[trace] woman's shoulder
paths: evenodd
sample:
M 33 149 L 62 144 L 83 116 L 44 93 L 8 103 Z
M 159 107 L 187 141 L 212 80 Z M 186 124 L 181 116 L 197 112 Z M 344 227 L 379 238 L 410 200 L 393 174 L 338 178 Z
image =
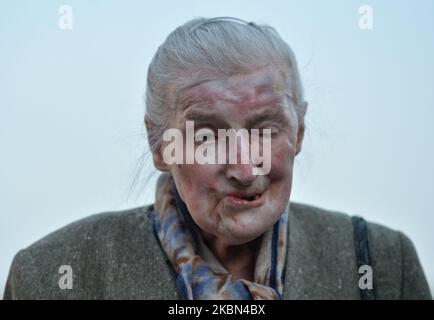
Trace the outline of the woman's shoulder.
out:
M 353 218 L 354 216 L 340 211 L 330 210 L 315 206 L 301 203 L 290 203 L 290 211 L 294 220 L 306 230 L 316 234 L 325 234 L 339 238 L 342 234 L 354 236 L 354 223 Z M 411 241 L 402 231 L 396 230 L 391 227 L 378 223 L 365 220 L 369 243 L 375 254 L 380 254 L 384 255 L 388 252 L 399 251 L 411 245 Z
M 326 231 L 338 227 L 346 229 L 353 229 L 353 218 L 354 216 L 341 211 L 325 209 L 317 206 L 295 202 L 290 202 L 290 212 L 294 218 L 314 228 L 324 230 Z M 392 243 L 396 242 L 401 232 L 385 225 L 369 221 L 366 221 L 370 236 L 377 238 L 381 238 L 384 240 L 391 240 Z
M 67 225 L 37 241 L 16 254 L 12 263 L 4 298 L 54 298 L 58 299 L 131 298 L 153 298 L 157 292 L 151 289 L 156 286 L 154 279 L 159 279 L 158 274 L 167 272 L 166 263 L 153 233 L 149 215 L 153 208 L 151 205 L 126 210 L 106 212 L 92 215 Z M 69 269 L 73 275 L 74 290 L 61 290 L 60 285 L 62 274 L 66 274 Z
M 370 256 L 379 298 L 406 299 L 431 299 L 429 287 L 414 244 L 406 234 L 399 230 L 374 222 L 366 221 L 366 227 Z M 299 203 L 290 203 L 290 210 L 293 227 L 295 234 L 300 234 L 314 242 L 311 246 L 327 247 L 330 256 L 334 259 L 348 253 L 355 257 L 355 234 L 353 216 L 339 211 L 328 210 L 315 206 Z
M 68 224 L 45 236 L 24 249 L 25 250 L 32 253 L 33 256 L 44 255 L 48 253 L 51 255 L 56 252 L 62 253 L 75 251 L 82 254 L 88 249 L 93 251 L 100 244 L 110 244 L 114 240 L 118 241 L 125 237 L 132 239 L 131 235 L 135 233 L 140 233 L 144 237 L 150 236 L 150 232 L 146 232 L 150 229 L 149 218 L 149 213 L 153 206 L 148 205 L 129 209 L 114 211 L 108 211 L 90 215 L 81 219 Z

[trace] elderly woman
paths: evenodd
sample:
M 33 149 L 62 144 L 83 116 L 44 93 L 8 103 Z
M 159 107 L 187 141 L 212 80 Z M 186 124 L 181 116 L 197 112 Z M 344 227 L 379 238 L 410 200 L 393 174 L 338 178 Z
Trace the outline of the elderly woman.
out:
M 13 261 L 5 293 L 5 299 L 40 298 L 97 299 L 430 299 L 431 295 L 414 247 L 405 234 L 348 215 L 290 202 L 294 160 L 301 149 L 305 129 L 304 118 L 307 109 L 296 61 L 290 48 L 271 27 L 242 21 L 234 18 L 193 19 L 173 31 L 159 48 L 148 69 L 145 121 L 154 164 L 162 173 L 158 180 L 154 205 L 118 212 L 101 213 L 76 222 L 53 233 L 18 253 Z M 235 148 L 228 148 L 221 142 L 227 138 L 220 133 L 226 130 L 247 130 L 250 136 L 237 135 Z M 246 152 L 248 143 L 259 142 L 256 153 L 247 151 L 247 161 L 238 161 Z M 188 141 L 187 126 L 193 123 L 196 130 L 193 141 Z M 177 135 L 167 134 L 172 128 L 183 137 L 175 142 Z M 207 159 L 199 161 L 198 154 Z M 218 156 L 222 161 L 213 161 Z

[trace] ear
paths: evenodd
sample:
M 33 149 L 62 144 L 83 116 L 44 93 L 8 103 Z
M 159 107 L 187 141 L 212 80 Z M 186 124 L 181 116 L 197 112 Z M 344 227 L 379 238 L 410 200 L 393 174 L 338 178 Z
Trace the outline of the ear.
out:
M 300 121 L 298 130 L 297 135 L 296 150 L 295 155 L 298 155 L 302 148 L 302 144 L 304 136 L 305 129 L 304 118 L 307 110 L 308 104 L 307 102 L 304 102 L 301 107 L 301 118 L 302 120 Z
M 297 135 L 296 150 L 295 155 L 298 155 L 301 150 L 302 146 L 302 144 L 304 136 L 304 124 L 302 124 L 301 126 L 300 124 Z
M 144 120 L 147 132 L 148 141 L 152 154 L 154 166 L 159 170 L 162 171 L 169 171 L 169 166 L 164 162 L 160 146 L 157 150 L 152 150 L 152 142 L 151 144 L 152 138 L 152 133 L 155 125 L 146 114 Z

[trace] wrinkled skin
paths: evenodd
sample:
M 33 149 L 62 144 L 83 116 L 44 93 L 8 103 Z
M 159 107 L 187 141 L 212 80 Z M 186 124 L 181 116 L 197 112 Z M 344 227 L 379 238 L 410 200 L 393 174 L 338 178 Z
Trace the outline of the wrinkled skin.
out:
M 283 75 L 276 67 L 268 66 L 247 74 L 238 75 L 225 79 L 205 82 L 191 88 L 182 93 L 178 109 L 171 123 L 171 127 L 185 130 L 185 120 L 195 120 L 195 130 L 202 128 L 209 128 L 213 130 L 231 128 L 261 129 L 268 128 L 272 130 L 271 147 L 271 171 L 266 175 L 252 175 L 253 164 L 192 164 L 168 165 L 164 163 L 160 154 L 154 154 L 154 163 L 158 169 L 171 172 L 179 192 L 208 245 L 226 267 L 234 270 L 233 274 L 251 279 L 252 252 L 257 244 L 255 242 L 264 232 L 269 231 L 285 209 L 290 197 L 294 159 L 301 148 L 304 129 L 297 121 L 297 116 L 286 81 Z M 234 192 L 257 193 L 262 194 L 260 203 L 255 208 L 238 206 L 227 195 Z M 266 114 L 260 120 L 259 114 Z

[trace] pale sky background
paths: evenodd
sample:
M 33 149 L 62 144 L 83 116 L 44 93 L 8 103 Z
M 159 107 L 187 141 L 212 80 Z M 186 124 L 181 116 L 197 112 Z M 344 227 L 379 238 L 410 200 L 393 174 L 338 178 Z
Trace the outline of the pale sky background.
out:
M 233 16 L 274 26 L 293 49 L 298 60 L 309 106 L 307 121 L 308 130 L 303 150 L 296 162 L 292 200 L 362 216 L 369 220 L 403 231 L 413 240 L 432 289 L 434 285 L 434 203 L 433 199 L 434 163 L 434 18 L 434 1 L 305 1 L 226 1 L 70 1 L 2 1 L 0 11 L 0 297 L 2 293 L 13 254 L 47 234 L 73 221 L 91 214 L 109 210 L 121 210 L 153 202 L 155 178 L 143 190 L 127 196 L 140 156 L 147 149 L 142 122 L 144 111 L 142 100 L 147 67 L 157 48 L 174 28 L 194 17 Z M 73 8 L 73 30 L 59 30 L 59 7 L 63 3 Z M 373 8 L 373 30 L 360 30 L 358 7 L 366 4 Z M 142 174 L 143 180 L 150 171 L 149 164 Z

